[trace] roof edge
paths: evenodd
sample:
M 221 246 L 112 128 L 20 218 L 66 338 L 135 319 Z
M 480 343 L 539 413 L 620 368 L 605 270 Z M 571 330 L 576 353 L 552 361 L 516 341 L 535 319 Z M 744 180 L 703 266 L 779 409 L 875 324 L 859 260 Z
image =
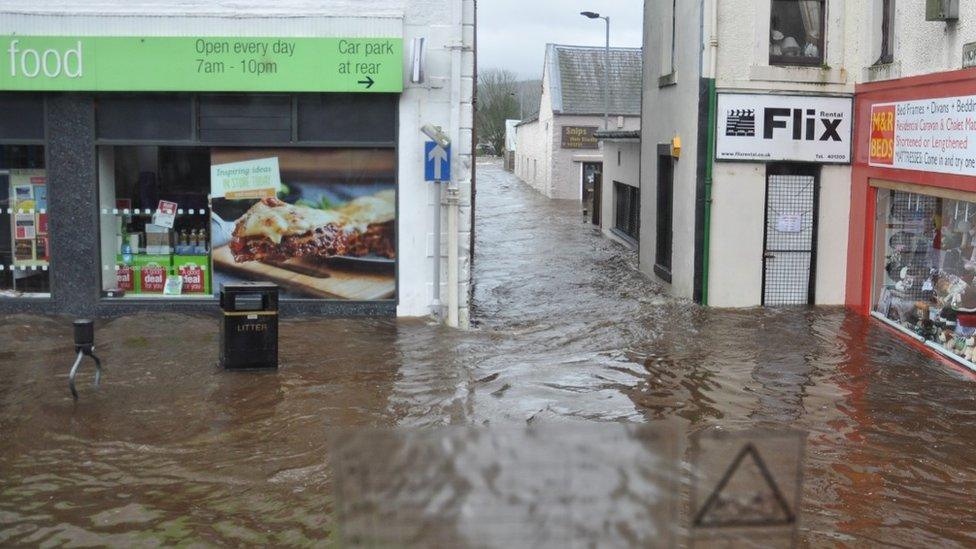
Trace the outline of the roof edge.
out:
M 555 44 L 547 44 L 546 51 L 546 64 L 549 74 L 550 104 L 552 113 L 561 113 L 563 109 L 562 82 L 561 73 Z

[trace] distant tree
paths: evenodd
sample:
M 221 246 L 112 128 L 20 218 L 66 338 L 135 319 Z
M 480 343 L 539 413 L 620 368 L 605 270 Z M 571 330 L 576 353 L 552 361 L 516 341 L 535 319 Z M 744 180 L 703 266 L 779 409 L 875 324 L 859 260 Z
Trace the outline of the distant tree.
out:
M 519 84 L 514 73 L 501 69 L 487 69 L 479 73 L 476 121 L 479 140 L 490 145 L 496 154 L 500 154 L 504 151 L 506 127 L 505 119 L 519 119 Z

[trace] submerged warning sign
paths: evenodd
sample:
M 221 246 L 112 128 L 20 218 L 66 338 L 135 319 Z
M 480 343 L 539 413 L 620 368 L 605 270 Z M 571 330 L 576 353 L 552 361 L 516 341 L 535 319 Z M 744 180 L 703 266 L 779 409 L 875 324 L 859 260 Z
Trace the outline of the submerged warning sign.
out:
M 694 525 L 700 527 L 771 526 L 792 524 L 795 520 L 795 515 L 766 464 L 752 443 L 747 443 L 732 462 L 695 516 Z
M 694 438 L 692 506 L 690 531 L 694 541 L 730 543 L 747 540 L 751 543 L 770 547 L 793 547 L 797 542 L 804 434 L 795 432 L 767 433 L 750 431 L 745 433 L 709 432 Z

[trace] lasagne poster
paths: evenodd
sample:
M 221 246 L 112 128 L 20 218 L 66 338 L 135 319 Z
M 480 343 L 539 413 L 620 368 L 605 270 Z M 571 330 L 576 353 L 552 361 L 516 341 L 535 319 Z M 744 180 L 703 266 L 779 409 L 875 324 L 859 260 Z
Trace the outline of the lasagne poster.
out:
M 396 299 L 396 185 L 395 154 L 392 149 L 333 149 L 297 148 L 270 149 L 218 148 L 211 151 L 211 230 L 214 290 L 218 292 L 221 283 L 262 280 L 278 283 L 284 299 L 321 299 L 371 301 Z

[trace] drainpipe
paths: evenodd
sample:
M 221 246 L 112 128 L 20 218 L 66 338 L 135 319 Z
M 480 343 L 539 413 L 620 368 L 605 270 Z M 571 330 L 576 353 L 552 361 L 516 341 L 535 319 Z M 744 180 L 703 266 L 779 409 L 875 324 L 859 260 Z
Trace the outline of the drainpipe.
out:
M 452 21 L 454 27 L 457 31 L 456 40 L 452 48 L 451 101 L 451 121 L 452 163 L 454 167 L 451 180 L 447 188 L 447 231 L 448 235 L 447 250 L 448 305 L 447 310 L 447 325 L 455 328 L 459 327 L 459 222 L 458 224 L 460 200 L 459 180 L 463 180 L 466 184 L 470 184 L 470 171 L 473 167 L 473 149 L 467 157 L 471 165 L 462 165 L 462 154 L 465 144 L 461 142 L 461 127 L 465 123 L 462 102 L 466 100 L 471 107 L 471 117 L 473 121 L 473 101 L 462 96 L 462 78 L 464 74 L 465 53 L 473 51 L 473 45 L 467 42 L 465 26 L 474 27 L 474 2 L 454 2 L 455 9 Z M 474 69 L 472 56 L 472 78 Z M 470 11 L 465 7 L 470 5 Z
M 456 329 L 459 325 L 459 255 L 458 251 L 459 239 L 458 231 L 459 203 L 459 188 L 453 183 L 448 189 L 447 198 L 448 212 L 448 325 Z
M 709 284 L 710 234 L 714 165 L 717 100 L 716 86 L 718 46 L 718 27 L 719 19 L 718 0 L 710 0 L 710 35 L 708 44 L 709 49 L 708 100 L 707 122 L 708 128 L 708 143 L 706 153 L 706 165 L 704 199 L 704 208 L 702 266 L 702 281 L 701 304 L 708 306 Z

